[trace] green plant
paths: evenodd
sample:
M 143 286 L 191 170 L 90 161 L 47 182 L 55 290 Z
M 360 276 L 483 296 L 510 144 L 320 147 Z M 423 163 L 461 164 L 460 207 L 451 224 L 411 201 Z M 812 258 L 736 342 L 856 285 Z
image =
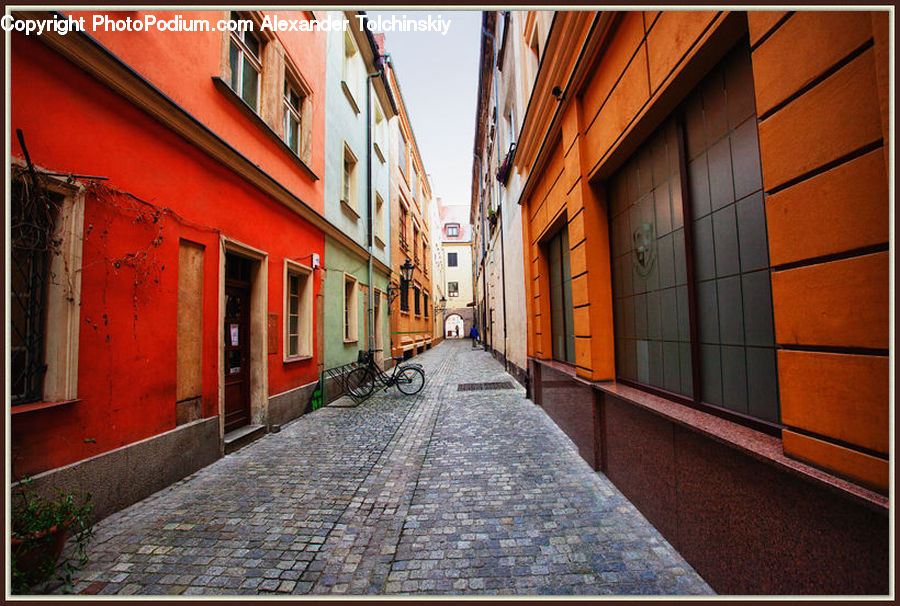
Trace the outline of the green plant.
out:
M 19 497 L 12 510 L 12 539 L 11 560 L 13 593 L 27 593 L 30 588 L 46 581 L 55 573 L 67 588 L 71 586 L 73 574 L 87 563 L 87 545 L 92 536 L 91 513 L 93 506 L 89 492 L 82 499 L 77 492 L 58 489 L 56 498 L 51 500 L 38 495 L 33 488 L 33 479 L 27 476 L 18 484 Z M 74 547 L 64 558 L 59 558 L 67 533 L 71 533 Z

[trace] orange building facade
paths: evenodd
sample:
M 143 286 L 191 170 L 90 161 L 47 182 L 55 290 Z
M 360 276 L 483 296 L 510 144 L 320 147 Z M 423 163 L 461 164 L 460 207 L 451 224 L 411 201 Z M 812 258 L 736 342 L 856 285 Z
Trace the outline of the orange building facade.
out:
M 557 12 L 548 38 L 517 143 L 514 169 L 526 178 L 521 197 L 527 296 L 529 375 L 533 396 L 575 442 L 585 460 L 611 478 L 717 591 L 733 593 L 886 593 L 888 586 L 889 385 L 888 268 L 888 13 L 884 12 Z
M 226 31 L 52 33 L 38 37 L 11 33 L 11 164 L 14 215 L 28 217 L 29 189 L 60 202 L 51 226 L 63 244 L 52 251 L 46 293 L 30 292 L 25 278 L 12 284 L 15 371 L 10 423 L 13 479 L 33 475 L 44 488 L 77 486 L 94 494 L 95 514 L 103 517 L 205 466 L 242 442 L 304 413 L 318 378 L 322 342 L 314 327 L 321 324 L 320 270 L 325 233 L 341 234 L 323 219 L 325 32 L 271 32 L 258 27 L 271 13 L 192 12 L 194 19 L 252 21 L 256 26 L 240 34 Z M 17 244 L 12 266 L 23 275 L 40 276 L 40 261 Z M 144 19 L 148 12 L 103 13 L 112 19 Z M 27 13 L 18 18 L 52 19 L 51 13 Z M 43 331 L 32 319 L 45 312 Z M 157 12 L 157 20 L 171 19 L 175 13 Z M 90 23 L 94 13 L 77 13 Z
M 432 196 L 428 179 L 415 139 L 395 71 L 388 61 L 388 72 L 391 91 L 398 104 L 398 115 L 391 120 L 391 177 L 390 181 L 391 215 L 391 284 L 398 294 L 390 304 L 391 357 L 410 357 L 431 348 L 436 343 L 433 333 L 433 319 L 437 309 L 433 296 L 432 279 L 432 247 L 429 216 Z M 407 259 L 415 266 L 408 289 L 401 289 L 399 271 Z

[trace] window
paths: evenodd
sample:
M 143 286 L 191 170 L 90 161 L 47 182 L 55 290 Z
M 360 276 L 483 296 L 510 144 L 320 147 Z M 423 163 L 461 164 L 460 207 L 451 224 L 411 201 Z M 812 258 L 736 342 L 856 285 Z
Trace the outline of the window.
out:
M 780 420 L 767 235 L 749 48 L 746 41 L 737 47 L 701 82 L 683 104 L 682 116 L 674 116 L 654 133 L 612 179 L 609 186 L 614 262 L 614 299 L 617 375 L 623 379 L 675 393 L 700 403 L 775 423 Z M 693 259 L 693 283 L 687 279 L 689 259 Z
M 13 160 L 10 190 L 10 288 L 8 301 L 10 350 L 10 402 L 12 406 L 42 401 L 50 402 L 71 400 L 77 398 L 79 320 L 80 316 L 82 239 L 84 208 L 84 190 L 51 177 L 40 176 L 38 184 L 31 183 L 19 161 Z
M 409 213 L 405 204 L 401 202 L 400 207 L 399 230 L 399 242 L 402 250 L 409 250 L 408 242 L 407 221 Z
M 254 111 L 259 112 L 259 103 L 260 75 L 262 70 L 261 59 L 261 52 L 262 44 L 252 31 L 235 31 L 230 34 L 229 64 L 231 71 L 231 87 Z M 231 12 L 231 22 L 247 22 L 237 12 Z M 242 30 L 246 28 L 236 28 Z
M 376 192 L 375 197 L 375 220 L 374 233 L 376 238 L 381 241 L 381 245 L 384 246 L 384 226 L 385 222 L 384 217 L 384 201 L 380 194 Z
M 446 225 L 446 233 L 448 237 L 458 237 L 459 235 L 460 225 L 457 223 L 450 223 Z
M 447 264 L 448 267 L 457 267 L 458 265 L 457 257 L 458 253 L 452 252 L 453 253 L 448 253 L 448 257 Z
M 285 299 L 284 354 L 286 359 L 312 356 L 313 298 L 312 275 L 311 269 L 285 260 Z
M 409 302 L 408 298 L 409 290 L 409 284 L 404 288 L 400 288 L 400 307 L 401 311 L 409 312 Z
M 570 252 L 567 225 L 557 232 L 546 244 L 546 251 L 549 268 L 550 302 L 552 353 L 554 359 L 564 362 L 575 363 L 574 314 L 572 300 L 570 263 L 569 258 Z
M 415 315 L 421 315 L 420 298 L 420 291 L 419 287 L 415 286 L 413 287 L 414 293 L 414 309 Z
M 342 176 L 342 202 L 355 212 L 358 212 L 357 185 L 357 159 L 348 146 L 345 143 L 344 152 Z
M 458 282 L 452 281 L 454 282 L 448 282 L 448 296 L 455 297 L 459 296 L 458 287 Z
M 408 169 L 407 163 L 408 161 L 408 143 L 401 126 L 399 133 L 400 135 L 400 145 L 398 162 L 402 175 L 406 177 Z
M 300 155 L 302 105 L 304 97 L 297 85 L 292 82 L 286 72 L 284 82 L 282 103 L 283 125 L 283 137 L 285 142 L 288 146 L 295 154 Z
M 429 316 L 429 298 L 427 293 L 423 293 L 423 301 L 424 317 L 427 319 Z
M 375 109 L 375 140 L 373 144 L 377 157 L 382 164 L 386 162 L 386 159 L 383 150 L 384 133 L 386 126 L 386 120 L 380 106 L 376 100 Z
M 427 276 L 428 274 L 429 260 L 429 251 L 428 244 L 427 240 L 423 239 L 422 252 L 422 267 L 423 273 Z
M 357 287 L 357 279 L 353 276 L 349 274 L 344 274 L 344 299 L 343 303 L 344 315 L 344 339 L 345 343 L 356 342 L 358 339 L 358 310 Z
M 413 228 L 413 236 L 412 240 L 413 254 L 413 263 L 417 265 L 419 261 L 418 254 L 418 246 L 419 232 L 418 228 L 414 223 Z
M 418 202 L 418 174 L 417 170 L 413 167 L 410 172 L 410 178 L 411 176 L 410 185 L 410 193 L 414 200 L 414 201 Z
M 342 71 L 342 87 L 355 112 L 359 112 L 356 100 L 358 96 L 358 83 L 359 77 L 357 64 L 359 59 L 356 46 L 351 33 L 346 32 L 344 38 L 344 51 Z

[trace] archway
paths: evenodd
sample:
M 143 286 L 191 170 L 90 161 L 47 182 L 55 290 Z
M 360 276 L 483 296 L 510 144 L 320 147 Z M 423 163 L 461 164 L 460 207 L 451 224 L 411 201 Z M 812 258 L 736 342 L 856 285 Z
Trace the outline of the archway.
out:
M 444 335 L 448 338 L 463 338 L 467 336 L 464 330 L 464 320 L 459 314 L 453 313 L 445 318 Z

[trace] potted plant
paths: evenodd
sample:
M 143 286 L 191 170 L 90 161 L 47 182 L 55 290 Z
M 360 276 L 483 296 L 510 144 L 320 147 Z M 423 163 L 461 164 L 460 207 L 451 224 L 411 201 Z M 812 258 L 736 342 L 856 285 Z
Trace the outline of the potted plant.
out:
M 12 510 L 11 565 L 13 593 L 27 593 L 30 588 L 49 580 L 54 572 L 58 572 L 58 577 L 67 586 L 71 585 L 72 574 L 87 562 L 86 547 L 92 535 L 91 514 L 93 506 L 89 492 L 81 499 L 75 491 L 65 491 L 58 489 L 56 499 L 46 499 L 35 493 L 32 478 L 26 476 L 18 485 L 19 496 Z M 70 533 L 75 545 L 68 555 L 60 561 L 60 556 Z

